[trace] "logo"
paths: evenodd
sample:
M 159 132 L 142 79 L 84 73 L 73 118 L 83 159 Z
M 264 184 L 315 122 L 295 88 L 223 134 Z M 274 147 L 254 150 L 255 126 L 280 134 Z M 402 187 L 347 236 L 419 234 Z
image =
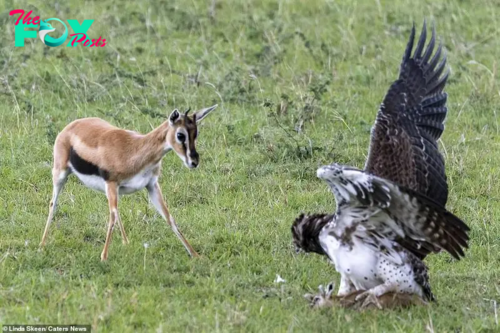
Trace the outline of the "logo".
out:
M 58 46 L 64 43 L 68 36 L 68 29 L 65 23 L 59 19 L 55 18 L 51 18 L 40 22 L 39 35 L 40 38 L 44 44 L 53 47 Z M 56 30 L 47 22 L 53 20 L 54 20 L 59 22 L 64 25 L 65 29 L 65 31 L 63 34 L 60 38 L 55 39 L 49 36 L 48 33 Z
M 61 20 L 57 18 L 49 18 L 45 20 L 41 20 L 39 16 L 31 17 L 32 11 L 26 12 L 22 9 L 16 9 L 9 12 L 10 16 L 20 14 L 15 23 L 15 47 L 24 47 L 25 38 L 36 38 L 37 32 L 33 30 L 26 30 L 26 28 L 36 28 L 39 24 L 38 35 L 43 44 L 52 47 L 56 47 L 61 45 L 67 40 L 68 36 L 72 39 L 67 43 L 67 47 L 75 47 L 80 43 L 87 47 L 104 47 L 106 44 L 106 39 L 102 39 L 100 35 L 98 39 L 91 39 L 87 36 L 87 32 L 94 20 L 84 20 L 81 24 L 76 20 L 66 20 L 74 32 L 73 34 L 68 35 L 68 26 Z M 64 31 L 60 37 L 56 38 L 52 37 L 48 34 L 58 30 L 58 31 L 62 28 L 54 28 L 49 22 L 56 21 L 58 26 L 64 28 Z

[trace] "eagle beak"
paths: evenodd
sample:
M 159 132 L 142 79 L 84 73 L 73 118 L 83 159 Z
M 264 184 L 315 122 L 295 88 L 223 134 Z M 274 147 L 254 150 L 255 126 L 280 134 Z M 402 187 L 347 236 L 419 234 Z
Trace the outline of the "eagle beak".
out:
M 324 166 L 317 169 L 317 177 L 321 179 L 325 179 L 327 174 L 329 170 L 330 169 L 326 166 Z
M 323 166 L 317 169 L 317 177 L 321 179 L 327 180 L 338 175 L 339 175 L 342 170 L 342 166 L 341 166 L 336 163 L 332 163 L 334 164 Z

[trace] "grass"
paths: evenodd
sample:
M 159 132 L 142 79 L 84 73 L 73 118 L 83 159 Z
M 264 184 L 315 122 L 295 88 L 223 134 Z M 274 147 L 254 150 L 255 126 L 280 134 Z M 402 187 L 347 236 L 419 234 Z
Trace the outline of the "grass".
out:
M 28 1 L 6 0 L 0 6 L 0 323 L 51 324 L 90 324 L 97 332 L 195 332 L 323 332 L 500 332 L 493 300 L 500 302 L 500 186 L 500 141 L 498 115 L 500 92 L 497 70 L 500 3 L 496 1 L 424 1 L 417 6 L 412 0 L 339 2 L 335 1 L 161 0 L 130 3 L 115 0 L 46 2 L 35 5 Z M 339 277 L 327 260 L 316 255 L 296 256 L 292 251 L 290 225 L 301 211 L 333 211 L 334 199 L 314 173 L 320 164 L 336 162 L 362 167 L 367 153 L 370 127 L 387 88 L 394 81 L 413 20 L 420 29 L 424 17 L 436 20 L 436 28 L 445 45 L 452 74 L 448 84 L 449 114 L 441 144 L 450 185 L 448 208 L 471 225 L 471 246 L 465 259 L 457 263 L 444 253 L 428 257 L 431 284 L 439 302 L 427 308 L 393 311 L 360 313 L 339 309 L 311 311 L 301 295 Z M 115 230 L 108 263 L 99 262 L 107 225 L 107 204 L 104 196 L 85 188 L 72 176 L 62 194 L 46 250 L 38 251 L 51 193 L 52 146 L 57 133 L 72 120 L 96 115 L 118 126 L 144 133 L 159 125 L 174 108 L 199 108 L 217 103 L 221 106 L 202 123 L 198 145 L 202 165 L 192 172 L 172 153 L 164 158 L 161 184 L 171 211 L 183 233 L 203 258 L 191 260 L 172 232 L 148 204 L 145 191 L 121 198 L 121 215 L 131 243 L 122 246 L 119 233 Z M 104 37 L 108 44 L 102 48 L 45 47 L 38 38 L 26 41 L 25 48 L 14 48 L 14 19 L 7 14 L 15 8 L 32 9 L 35 16 L 95 20 L 89 31 L 90 38 Z M 277 273 L 287 282 L 274 284 Z

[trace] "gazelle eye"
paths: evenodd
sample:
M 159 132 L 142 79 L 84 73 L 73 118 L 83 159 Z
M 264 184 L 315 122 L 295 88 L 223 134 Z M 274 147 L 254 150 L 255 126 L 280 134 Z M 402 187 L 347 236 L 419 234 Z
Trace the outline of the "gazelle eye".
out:
M 186 138 L 185 134 L 181 133 L 177 133 L 177 137 L 178 141 L 182 143 L 183 142 L 187 139 Z

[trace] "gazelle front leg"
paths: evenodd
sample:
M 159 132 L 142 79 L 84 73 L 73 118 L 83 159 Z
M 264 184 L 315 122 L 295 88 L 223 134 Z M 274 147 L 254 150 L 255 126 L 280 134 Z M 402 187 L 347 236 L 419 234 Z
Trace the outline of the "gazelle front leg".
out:
M 101 261 L 107 260 L 108 256 L 108 249 L 111 239 L 111 237 L 114 225 L 117 220 L 119 221 L 118 210 L 117 206 L 118 202 L 118 187 L 116 182 L 106 182 L 106 195 L 108 200 L 109 210 L 109 215 L 110 213 L 108 228 L 104 248 L 101 255 Z M 121 224 L 122 223 L 118 222 L 122 228 Z M 127 237 L 125 235 L 124 239 Z
M 169 212 L 166 204 L 163 198 L 161 190 L 159 185 L 156 180 L 155 182 L 147 186 L 149 196 L 151 201 L 158 212 L 167 222 L 171 227 L 173 231 L 176 235 L 181 241 L 188 252 L 192 257 L 199 257 L 198 253 L 194 250 L 178 229 L 176 224 L 173 218 Z

